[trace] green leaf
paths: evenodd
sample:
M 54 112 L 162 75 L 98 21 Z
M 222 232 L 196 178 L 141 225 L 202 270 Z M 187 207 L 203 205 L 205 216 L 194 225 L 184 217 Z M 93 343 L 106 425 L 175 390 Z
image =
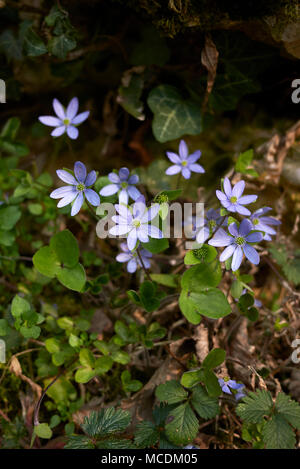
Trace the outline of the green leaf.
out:
M 9 325 L 7 320 L 5 319 L 0 319 L 0 336 L 6 336 L 9 332 Z
M 258 173 L 249 167 L 251 165 L 253 157 L 253 149 L 250 149 L 245 152 L 239 155 L 235 166 L 235 170 L 243 174 L 248 174 L 255 177 L 258 177 Z
M 188 393 L 184 389 L 177 381 L 173 380 L 171 380 L 158 386 L 156 389 L 155 394 L 158 399 L 163 402 L 164 401 L 168 403 L 169 404 L 174 404 L 180 402 L 184 400 L 188 397 Z
M 248 396 L 244 397 L 242 402 L 237 407 L 236 412 L 245 422 L 250 423 L 258 423 L 266 416 L 270 415 L 273 405 L 272 398 L 270 392 L 263 390 L 259 390 L 255 392 L 249 392 Z
M 83 291 L 84 286 L 86 282 L 86 275 L 83 267 L 79 262 L 75 267 L 71 268 L 63 268 L 58 271 L 57 276 L 58 280 L 66 287 L 71 290 L 77 291 L 79 292 Z
M 162 285 L 172 288 L 177 288 L 178 286 L 178 276 L 171 274 L 150 274 L 151 279 L 155 282 Z
M 215 368 L 223 363 L 226 357 L 226 351 L 220 348 L 216 348 L 212 350 L 211 350 L 207 356 L 205 358 L 202 364 L 203 367 L 211 370 Z
M 52 431 L 48 424 L 47 423 L 43 423 L 34 427 L 34 431 L 37 436 L 41 438 L 48 439 L 50 439 L 52 436 Z
M 128 370 L 124 370 L 121 375 L 121 379 L 124 391 L 127 392 L 136 392 L 141 389 L 143 385 L 142 384 L 139 380 L 133 380 L 132 381 L 130 372 Z
M 203 372 L 203 378 L 202 380 L 204 383 L 209 396 L 214 397 L 221 395 L 222 391 L 217 378 L 215 374 L 209 369 L 204 369 Z
M 182 288 L 187 290 L 191 292 L 201 292 L 205 289 L 211 287 L 216 287 L 220 283 L 222 275 L 220 264 L 219 262 L 209 264 L 199 264 L 192 267 L 187 270 L 184 273 L 182 277 L 181 284 Z
M 285 419 L 280 415 L 275 415 L 267 422 L 266 422 L 263 428 L 263 439 L 266 445 L 266 449 L 294 449 L 296 441 L 295 435 L 292 429 Z
M 62 376 L 47 390 L 47 396 L 51 398 L 56 404 L 63 404 L 68 405 L 72 401 L 76 400 L 77 394 L 76 390 L 70 380 Z M 53 378 L 45 380 L 45 386 L 49 385 Z
M 143 91 L 144 81 L 142 77 L 136 74 L 129 75 L 125 73 L 122 81 L 123 85 L 119 87 L 117 101 L 122 106 L 124 110 L 137 119 L 143 121 L 145 118 L 143 101 L 140 100 Z
M 109 356 L 98 357 L 95 363 L 95 371 L 97 375 L 101 375 L 109 371 L 113 365 L 113 359 Z
M 184 263 L 187 265 L 194 265 L 204 263 L 202 262 L 208 263 L 212 262 L 216 257 L 217 255 L 217 251 L 213 246 L 207 245 L 203 245 L 201 248 L 192 250 L 187 252 L 184 259 Z
M 202 119 L 199 105 L 190 100 L 184 100 L 179 92 L 175 87 L 168 85 L 160 85 L 152 90 L 149 95 L 147 102 L 154 115 L 152 127 L 155 138 L 160 142 L 164 142 L 175 139 L 187 134 L 190 135 L 198 135 L 202 130 Z
M 44 246 L 35 253 L 33 257 L 33 263 L 36 269 L 43 275 L 47 277 L 53 278 L 60 270 L 60 263 L 54 251 L 48 246 Z
M 79 383 L 83 383 L 84 384 L 88 382 L 93 378 L 94 378 L 96 374 L 95 370 L 94 370 L 90 368 L 86 367 L 84 368 L 78 369 L 75 374 L 75 381 Z
M 154 446 L 157 442 L 159 439 L 160 434 L 157 428 L 152 422 L 148 421 L 143 421 L 138 424 L 136 428 L 135 435 L 135 440 L 134 440 L 136 445 L 142 448 Z
M 74 39 L 70 37 L 66 34 L 61 34 L 61 35 L 54 37 L 49 41 L 48 46 L 49 52 L 55 56 L 61 59 L 65 59 L 68 52 L 69 52 L 75 48 L 77 44 L 75 39 Z
M 108 435 L 116 433 L 120 433 L 124 431 L 130 423 L 131 419 L 130 413 L 128 411 L 124 411 L 120 409 L 115 410 L 114 408 L 109 408 L 105 409 L 101 409 L 99 412 L 91 412 L 90 417 L 85 417 L 84 422 L 82 426 L 83 431 L 90 436 L 93 437 L 97 435 L 97 437 L 105 437 Z
M 226 316 L 231 313 L 231 308 L 224 294 L 218 288 L 210 288 L 205 292 L 200 293 L 194 292 L 190 292 L 186 289 L 182 290 L 179 300 L 179 305 L 182 312 L 187 319 L 193 324 L 199 324 L 201 319 L 201 315 L 215 319 Z
M 11 312 L 14 317 L 16 319 L 22 316 L 22 314 L 30 311 L 31 309 L 29 302 L 18 295 L 16 295 L 13 300 L 11 306 Z
M 31 338 L 36 339 L 40 336 L 41 330 L 41 328 L 35 325 L 30 327 L 22 326 L 20 328 L 20 333 L 27 339 Z
M 64 230 L 52 236 L 50 243 L 50 248 L 55 252 L 57 257 L 62 264 L 66 267 L 70 268 L 75 267 L 79 260 L 79 250 L 77 241 L 73 234 L 68 230 Z
M 171 411 L 167 419 L 167 422 L 171 422 L 166 424 L 165 430 L 167 437 L 171 442 L 177 445 L 185 445 L 192 442 L 196 436 L 199 428 L 198 420 L 188 402 L 187 402 L 180 405 Z
M 194 388 L 193 387 L 191 403 L 198 414 L 201 418 L 207 419 L 215 417 L 219 413 L 219 409 L 218 398 L 209 396 L 205 389 L 199 385 Z
M 188 371 L 182 374 L 181 381 L 180 380 L 181 385 L 187 388 L 191 388 L 192 387 L 201 381 L 203 374 L 202 370 L 191 370 L 193 371 Z
M 25 50 L 28 56 L 33 56 L 33 57 L 42 55 L 48 52 L 47 48 L 42 39 L 34 32 L 32 28 L 28 28 L 25 34 L 24 33 L 23 41 Z
M 93 368 L 95 364 L 95 359 L 92 353 L 89 349 L 85 348 L 83 349 L 81 349 L 79 355 L 79 360 L 81 364 L 81 365 L 86 366 Z
M 149 242 L 147 243 L 141 243 L 143 247 L 152 253 L 155 254 L 159 253 L 165 250 L 169 247 L 169 243 L 167 239 L 166 238 L 158 239 L 150 238 L 149 236 Z
M 20 119 L 17 117 L 12 117 L 7 120 L 1 131 L 0 137 L 6 138 L 13 141 L 16 137 L 21 123 Z
M 0 210 L 0 226 L 1 230 L 6 231 L 8 231 L 12 229 L 16 224 L 20 218 L 21 217 L 21 213 L 20 209 L 16 206 L 11 206 L 7 207 L 1 207 Z
M 277 396 L 276 400 L 275 407 L 282 417 L 283 416 L 294 428 L 300 429 L 300 407 L 299 403 L 293 400 L 287 395 L 281 392 Z

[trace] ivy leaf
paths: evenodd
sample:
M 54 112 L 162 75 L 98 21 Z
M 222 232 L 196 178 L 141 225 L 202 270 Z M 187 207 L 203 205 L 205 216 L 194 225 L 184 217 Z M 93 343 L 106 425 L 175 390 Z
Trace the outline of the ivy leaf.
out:
M 190 406 L 188 402 L 187 402 L 180 405 L 174 409 L 170 411 L 167 421 L 172 420 L 166 424 L 165 431 L 168 439 L 173 443 L 177 445 L 185 445 L 192 442 L 196 436 L 198 431 L 199 425 L 198 420 L 195 414 Z
M 128 76 L 128 71 L 126 75 L 126 72 L 122 80 L 123 85 L 119 87 L 117 101 L 122 106 L 124 110 L 137 119 L 141 121 L 145 119 L 144 109 L 143 108 L 143 103 L 140 99 L 143 91 L 144 81 L 142 77 L 136 74 Z
M 248 396 L 244 397 L 242 402 L 237 407 L 236 412 L 245 422 L 250 423 L 258 423 L 266 416 L 270 415 L 271 410 L 273 406 L 272 398 L 270 392 L 263 390 L 259 390 L 255 392 L 249 392 Z
M 263 438 L 267 449 L 294 449 L 296 441 L 295 435 L 291 427 L 287 422 L 281 415 L 277 414 L 272 417 L 268 422 L 266 422 L 263 428 Z
M 201 113 L 199 109 L 199 105 L 190 100 L 184 100 L 179 92 L 175 87 L 168 85 L 160 85 L 152 90 L 149 95 L 147 102 L 154 115 L 152 126 L 154 137 L 160 142 L 164 142 L 173 140 L 187 134 L 190 135 L 198 135 L 202 130 L 202 120 Z
M 61 35 L 54 37 L 49 41 L 48 46 L 49 52 L 55 56 L 61 59 L 65 59 L 68 52 L 69 52 L 75 48 L 77 44 L 75 39 L 74 39 L 70 37 L 66 34 L 61 34 Z
M 175 380 L 171 380 L 164 383 L 162 384 L 157 387 L 155 393 L 156 397 L 161 401 L 165 401 L 169 404 L 173 404 L 181 402 L 187 398 L 188 394 L 180 384 Z
M 20 40 L 16 38 L 11 30 L 7 29 L 0 35 L 0 50 L 3 51 L 6 56 L 8 60 L 14 59 L 15 60 L 22 60 L 23 57 L 22 52 L 22 45 Z
M 23 42 L 25 50 L 28 56 L 32 56 L 33 57 L 42 55 L 48 52 L 47 48 L 43 41 L 35 32 L 32 28 L 28 28 L 23 38 Z
M 198 414 L 201 418 L 207 419 L 212 418 L 218 415 L 220 409 L 218 403 L 217 397 L 213 397 L 209 396 L 205 389 L 199 385 L 194 388 L 193 389 L 191 403 Z

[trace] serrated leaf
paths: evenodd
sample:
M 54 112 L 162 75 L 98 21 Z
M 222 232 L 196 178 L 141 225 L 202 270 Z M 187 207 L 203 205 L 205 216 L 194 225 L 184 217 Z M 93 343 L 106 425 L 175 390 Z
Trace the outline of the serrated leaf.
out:
M 277 396 L 276 400 L 275 407 L 280 415 L 284 417 L 294 428 L 300 429 L 300 407 L 299 403 L 293 400 L 287 395 L 281 392 Z
M 243 402 L 238 405 L 236 410 L 237 414 L 241 417 L 241 419 L 248 423 L 258 423 L 266 416 L 270 415 L 271 410 L 273 406 L 272 398 L 270 392 L 263 390 L 259 390 L 255 392 L 249 392 L 248 396 L 243 398 Z
M 194 412 L 190 406 L 188 402 L 187 402 L 180 405 L 174 409 L 170 412 L 166 422 L 170 422 L 166 424 L 165 431 L 168 439 L 173 443 L 177 445 L 184 445 L 192 442 L 196 436 L 198 431 L 199 425 L 198 420 Z
M 168 85 L 160 85 L 152 90 L 149 95 L 147 102 L 154 115 L 152 127 L 155 138 L 160 142 L 164 142 L 175 139 L 187 134 L 190 135 L 198 135 L 202 130 L 202 119 L 199 105 L 190 100 L 184 100 L 179 92 L 175 87 Z
M 82 429 L 90 436 L 106 436 L 115 433 L 119 433 L 125 430 L 131 421 L 131 417 L 129 411 L 124 411 L 120 409 L 115 410 L 114 408 L 109 408 L 103 409 L 97 412 L 92 412 L 89 417 L 86 417 L 82 425 Z
M 188 394 L 184 389 L 178 382 L 174 380 L 170 380 L 160 385 L 156 388 L 155 394 L 158 399 L 163 402 L 163 401 L 168 403 L 169 404 L 174 404 L 180 402 L 181 402 L 187 398 Z
M 294 449 L 296 441 L 295 435 L 291 427 L 287 422 L 282 416 L 277 414 L 272 417 L 263 427 L 263 438 L 267 449 Z
M 135 438 L 134 440 L 136 445 L 143 448 L 152 446 L 156 444 L 159 438 L 160 433 L 159 432 L 157 428 L 152 422 L 148 421 L 143 421 L 137 425 L 135 433 Z
M 201 418 L 207 419 L 215 417 L 219 412 L 218 398 L 209 396 L 205 389 L 199 385 L 193 388 L 191 403 L 198 414 Z

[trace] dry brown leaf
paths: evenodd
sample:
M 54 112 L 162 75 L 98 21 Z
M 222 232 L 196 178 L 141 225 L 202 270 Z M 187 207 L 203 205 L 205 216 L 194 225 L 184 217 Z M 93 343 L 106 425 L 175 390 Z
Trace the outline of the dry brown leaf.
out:
M 22 368 L 19 361 L 16 356 L 12 356 L 11 360 L 10 361 L 9 370 L 18 377 L 22 380 L 28 383 L 31 387 L 33 391 L 37 393 L 37 395 L 39 399 L 42 393 L 42 387 L 35 383 L 28 377 L 22 373 Z
M 215 81 L 218 62 L 219 53 L 214 43 L 210 37 L 206 35 L 204 49 L 202 50 L 201 57 L 201 61 L 203 65 L 208 71 L 206 92 L 203 103 L 203 109 L 207 108 L 206 107 L 209 96 L 213 88 L 214 82 Z

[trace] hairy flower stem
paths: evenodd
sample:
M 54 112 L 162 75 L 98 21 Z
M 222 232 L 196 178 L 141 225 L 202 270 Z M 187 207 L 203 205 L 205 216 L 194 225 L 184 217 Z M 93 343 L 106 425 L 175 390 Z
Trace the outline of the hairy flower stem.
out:
M 179 189 L 180 184 L 181 180 L 181 172 L 179 172 L 175 188 L 175 190 Z
M 150 282 L 152 282 L 151 278 L 144 264 L 144 262 L 141 255 L 139 248 L 137 248 L 137 251 L 136 251 L 141 264 L 147 278 Z

